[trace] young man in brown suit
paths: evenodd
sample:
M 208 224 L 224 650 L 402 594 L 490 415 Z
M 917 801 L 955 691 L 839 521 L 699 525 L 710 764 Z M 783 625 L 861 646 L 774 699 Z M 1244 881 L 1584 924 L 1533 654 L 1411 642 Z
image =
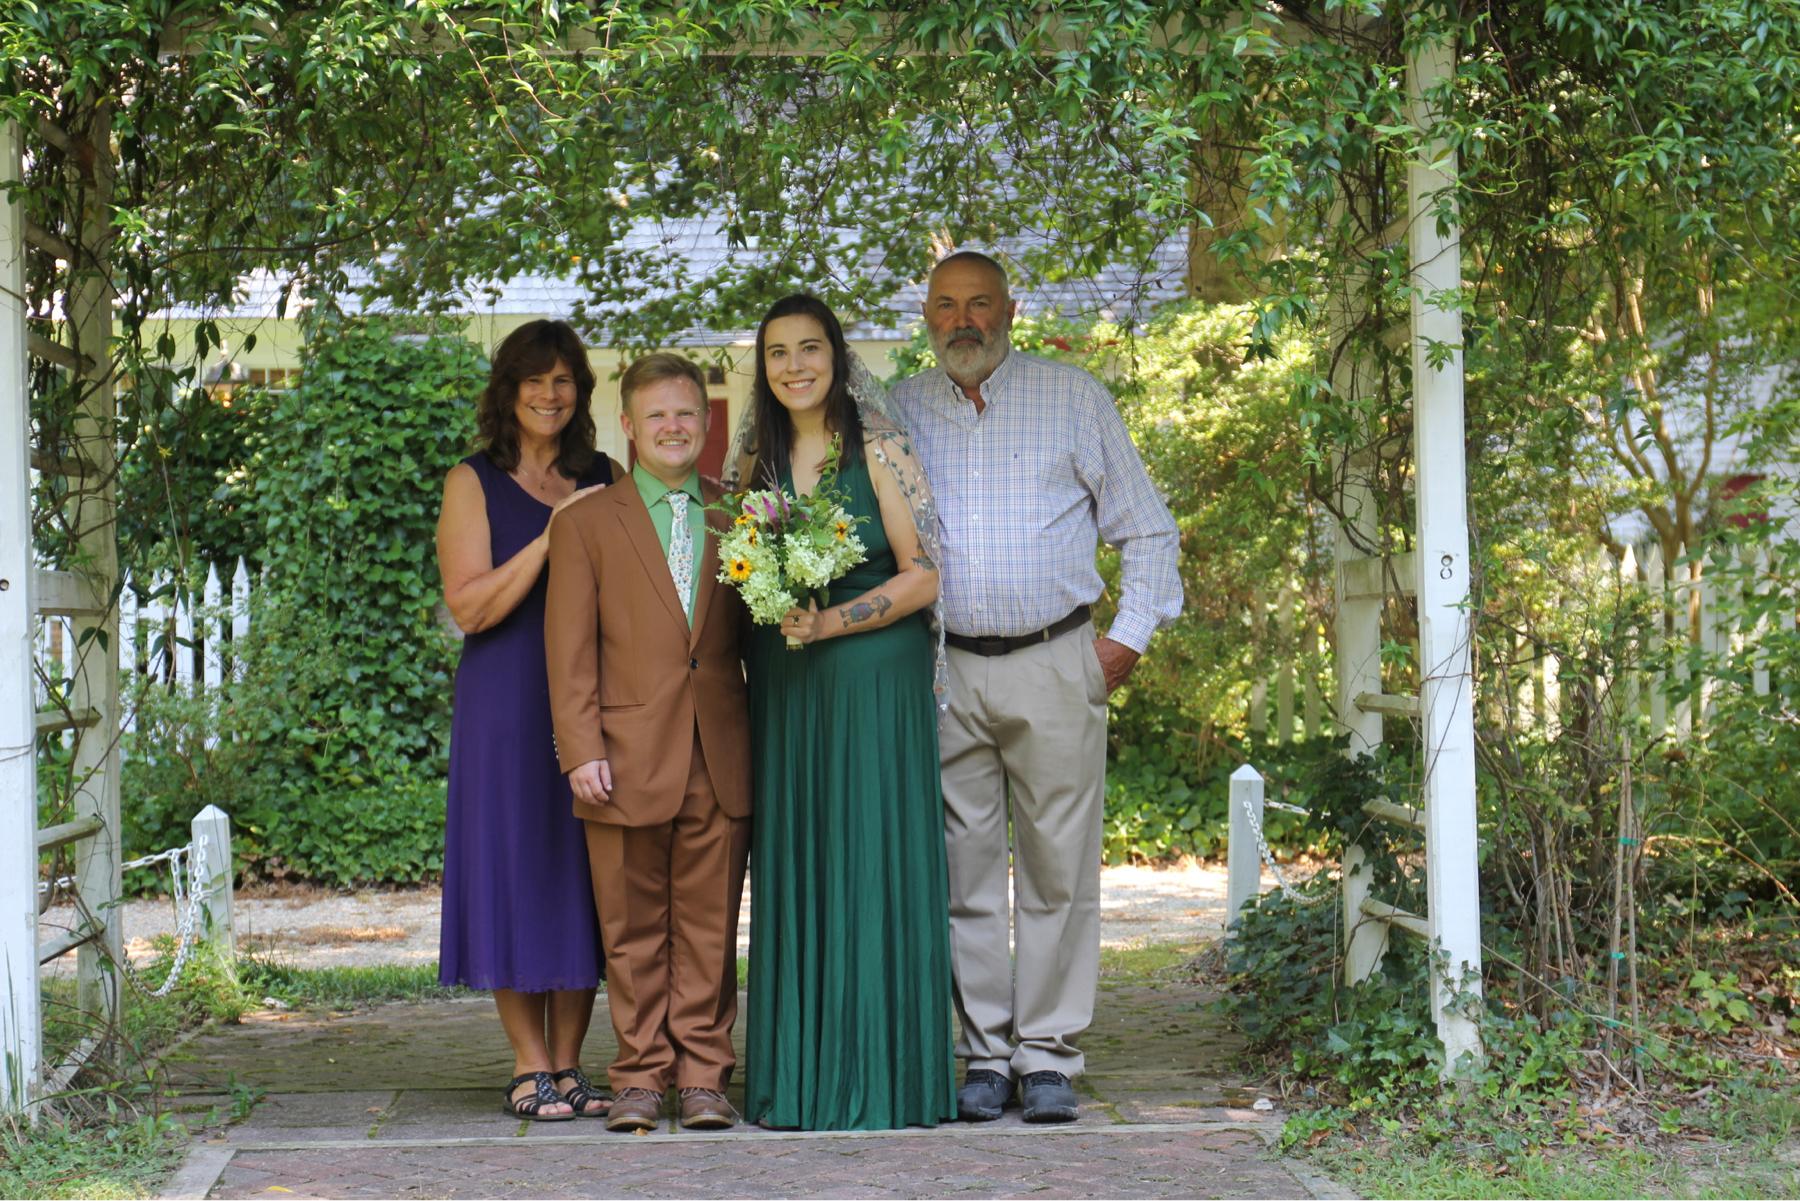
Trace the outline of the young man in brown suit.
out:
M 622 424 L 639 458 L 628 478 L 569 507 L 554 525 L 550 541 L 546 641 L 556 743 L 585 830 L 607 961 L 607 997 L 620 1051 L 609 1072 L 616 1095 L 607 1118 L 608 1129 L 630 1131 L 657 1126 L 668 1087 L 679 1088 L 682 1126 L 704 1130 L 730 1127 L 737 1117 L 723 1094 L 736 1061 L 730 1039 L 736 1012 L 736 927 L 750 833 L 749 735 L 739 645 L 742 605 L 735 591 L 718 582 L 717 535 L 727 519 L 705 509 L 721 492 L 695 470 L 709 425 L 703 378 L 692 363 L 675 355 L 653 354 L 632 363 L 621 380 Z

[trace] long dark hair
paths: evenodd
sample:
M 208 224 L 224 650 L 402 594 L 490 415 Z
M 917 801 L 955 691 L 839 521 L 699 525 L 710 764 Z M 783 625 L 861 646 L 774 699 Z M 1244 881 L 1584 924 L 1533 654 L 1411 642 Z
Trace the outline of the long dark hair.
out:
M 764 354 L 767 329 L 774 320 L 799 314 L 814 318 L 822 327 L 832 351 L 833 379 L 824 403 L 826 428 L 841 439 L 840 469 L 863 461 L 863 425 L 849 386 L 850 352 L 840 323 L 829 307 L 810 294 L 798 293 L 783 298 L 770 307 L 758 327 L 755 342 L 755 369 L 750 401 L 754 408 L 757 446 L 748 448 L 757 462 L 748 486 L 765 487 L 791 467 L 792 422 L 769 384 Z
M 479 402 L 477 444 L 501 470 L 511 472 L 519 465 L 519 430 L 514 411 L 521 380 L 550 371 L 560 360 L 574 376 L 577 399 L 571 419 L 560 433 L 556 466 L 564 477 L 578 481 L 596 457 L 596 427 L 589 407 L 596 383 L 586 350 L 578 334 L 566 322 L 540 319 L 525 323 L 506 337 L 493 353 L 489 379 Z

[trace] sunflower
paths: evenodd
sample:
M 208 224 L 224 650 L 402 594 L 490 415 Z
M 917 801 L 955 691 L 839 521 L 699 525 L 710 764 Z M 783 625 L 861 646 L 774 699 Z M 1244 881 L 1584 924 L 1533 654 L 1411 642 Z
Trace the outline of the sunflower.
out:
M 835 536 L 836 540 L 841 542 L 846 540 L 850 527 L 850 523 L 846 520 L 840 520 L 835 523 Z
M 744 513 L 737 516 L 734 524 L 738 526 L 742 526 L 750 524 L 755 520 L 749 513 Z
M 732 557 L 727 566 L 727 570 L 731 580 L 740 582 L 748 579 L 752 572 L 752 565 L 748 559 L 742 556 Z

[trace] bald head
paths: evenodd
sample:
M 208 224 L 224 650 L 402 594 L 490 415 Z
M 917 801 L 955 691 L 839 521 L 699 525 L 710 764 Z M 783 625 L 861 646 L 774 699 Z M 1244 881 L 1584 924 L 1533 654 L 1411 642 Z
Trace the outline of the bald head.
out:
M 973 270 L 979 272 L 985 272 L 989 275 L 991 284 L 1003 298 L 1008 296 L 1009 286 L 1004 267 L 994 258 L 978 251 L 965 250 L 955 252 L 941 259 L 934 268 L 932 274 L 934 278 L 946 268 L 954 272 Z

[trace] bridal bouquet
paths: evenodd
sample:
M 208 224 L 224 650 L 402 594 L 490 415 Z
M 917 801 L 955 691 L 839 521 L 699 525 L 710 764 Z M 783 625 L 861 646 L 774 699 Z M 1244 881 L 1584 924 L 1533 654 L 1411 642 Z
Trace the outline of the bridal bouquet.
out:
M 810 496 L 798 498 L 777 487 L 728 495 L 720 507 L 734 516 L 734 526 L 720 541 L 720 581 L 737 588 L 756 624 L 777 625 L 789 609 L 801 606 L 803 595 L 822 599 L 826 587 L 866 558 L 866 548 L 854 531 L 862 519 L 849 516 L 836 486 L 836 451 L 835 446 L 818 486 Z M 790 649 L 801 645 L 790 639 Z

